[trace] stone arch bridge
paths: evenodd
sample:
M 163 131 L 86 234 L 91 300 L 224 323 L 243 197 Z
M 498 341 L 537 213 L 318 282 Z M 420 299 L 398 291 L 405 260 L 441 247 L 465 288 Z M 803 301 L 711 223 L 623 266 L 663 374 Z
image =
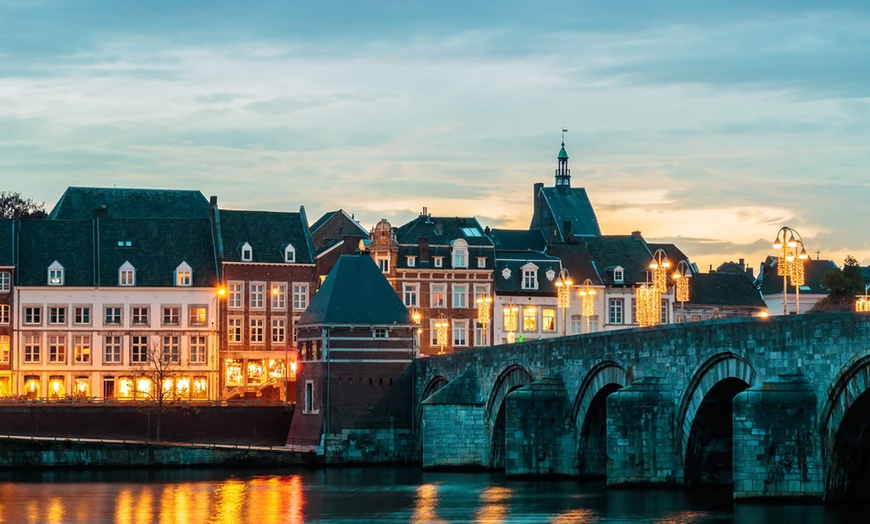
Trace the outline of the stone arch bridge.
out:
M 733 484 L 736 498 L 835 498 L 866 497 L 870 489 L 870 411 L 870 323 L 870 317 L 852 312 L 767 318 L 727 319 L 577 336 L 476 349 L 416 362 L 417 418 L 424 468 L 504 468 L 508 476 L 606 476 L 609 485 L 646 484 Z

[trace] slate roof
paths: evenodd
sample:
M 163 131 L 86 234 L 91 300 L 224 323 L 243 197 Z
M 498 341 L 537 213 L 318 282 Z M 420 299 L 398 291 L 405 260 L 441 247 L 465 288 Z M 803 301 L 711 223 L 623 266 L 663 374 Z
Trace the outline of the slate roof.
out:
M 648 243 L 649 250 L 654 254 L 658 249 L 662 249 L 667 257 L 671 265 L 671 271 L 675 268 L 680 261 L 684 260 L 688 263 L 690 262 L 688 258 L 675 244 L 665 243 Z M 692 269 L 693 273 L 695 270 L 694 265 Z
M 555 283 L 562 268 L 560 259 L 540 252 L 524 252 L 496 251 L 496 264 L 494 276 L 496 293 L 507 294 L 538 295 L 553 295 L 556 291 Z M 538 286 L 537 290 L 522 289 L 523 273 L 521 268 L 530 263 L 538 267 L 537 274 Z M 553 270 L 554 280 L 549 280 L 546 275 L 548 270 Z M 505 279 L 503 273 L 504 268 L 510 269 L 510 277 Z
M 412 321 L 410 314 L 392 287 L 369 255 L 341 255 L 296 325 L 351 324 L 382 325 L 397 324 L 410 325 Z
M 752 281 L 743 274 L 737 273 L 715 273 L 694 273 L 689 280 L 689 300 L 687 304 L 717 306 L 741 306 L 765 308 L 766 304 Z
M 311 225 L 310 230 L 313 234 L 327 224 L 339 220 L 341 221 L 341 226 L 347 225 L 351 227 L 341 228 L 340 234 L 356 236 L 368 237 L 368 231 L 363 228 L 353 217 L 348 215 L 343 209 L 328 212 L 319 218 L 315 223 Z
M 48 219 L 72 219 L 79 220 L 93 218 L 95 210 L 105 207 L 106 216 L 117 218 L 209 218 L 210 203 L 199 190 L 177 190 L 155 189 L 68 187 L 49 215 Z
M 585 280 L 589 279 L 593 285 L 599 285 L 603 284 L 602 276 L 593 259 L 588 246 L 584 244 L 554 244 L 547 249 L 547 253 L 560 259 L 563 267 L 567 269 L 571 278 L 576 285 L 582 285 Z
M 14 266 L 14 256 L 15 220 L 11 219 L 0 219 L 0 266 Z
M 240 246 L 248 242 L 252 249 L 252 262 L 267 263 L 284 263 L 284 250 L 289 242 L 295 250 L 295 264 L 314 264 L 314 251 L 303 207 L 299 212 L 245 211 L 215 209 L 215 221 L 219 236 L 218 252 L 223 261 L 241 262 Z
M 21 220 L 19 227 L 20 235 L 16 284 L 20 286 L 47 286 L 47 269 L 54 261 L 58 261 L 64 268 L 64 286 L 96 286 L 94 266 L 94 229 L 92 220 L 44 220 Z
M 207 219 L 189 219 L 167 218 L 145 219 L 99 219 L 99 286 L 118 286 L 118 270 L 128 260 L 135 269 L 136 287 L 157 286 L 162 287 L 174 285 L 175 271 L 183 261 L 192 268 L 192 286 L 197 287 L 207 287 L 216 285 L 218 279 L 211 230 L 211 222 Z
M 546 248 L 546 240 L 541 231 L 536 230 L 491 229 L 490 236 L 497 250 L 511 250 L 518 251 L 522 250 L 539 251 L 544 251 Z
M 648 266 L 652 259 L 652 253 L 641 236 L 637 235 L 614 235 L 610 236 L 587 237 L 580 239 L 580 243 L 585 245 L 589 250 L 591 258 L 594 262 L 596 269 L 604 284 L 614 284 L 612 267 L 621 266 L 624 271 L 624 285 L 632 285 L 646 282 Z
M 804 264 L 805 278 L 805 285 L 801 287 L 801 292 L 827 295 L 829 291 L 822 287 L 822 281 L 826 273 L 833 269 L 838 269 L 838 265 L 833 260 L 821 260 L 807 259 Z M 777 258 L 769 256 L 762 266 L 761 273 L 756 280 L 756 284 L 759 288 L 763 296 L 782 294 L 783 288 L 783 277 L 777 275 Z M 789 293 L 794 291 L 794 287 L 789 281 L 788 286 Z
M 428 215 L 419 215 L 418 217 L 395 229 L 395 233 L 398 244 L 418 244 L 420 236 L 428 236 L 430 246 L 438 245 L 447 246 L 453 239 L 464 238 L 470 246 L 484 246 L 489 247 L 493 246 L 492 240 L 484 235 L 484 229 L 475 217 L 435 217 Z
M 564 222 L 571 222 L 574 236 L 600 236 L 601 233 L 594 210 L 584 188 L 563 187 L 542 187 L 540 191 L 552 217 L 561 240 L 566 242 L 564 227 Z

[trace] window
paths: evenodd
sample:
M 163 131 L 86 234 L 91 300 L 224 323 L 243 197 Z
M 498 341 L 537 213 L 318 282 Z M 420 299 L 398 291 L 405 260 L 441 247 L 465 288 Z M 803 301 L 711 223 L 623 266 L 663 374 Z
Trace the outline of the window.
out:
M 74 363 L 81 364 L 86 364 L 91 362 L 91 337 L 88 335 L 77 335 L 73 337 L 74 341 Z
M 250 283 L 250 308 L 255 309 L 264 309 L 265 283 Z
M 48 337 L 49 363 L 64 363 L 66 360 L 66 335 L 53 335 Z
M 547 332 L 552 332 L 556 331 L 556 310 L 552 308 L 542 308 L 542 331 Z
M 122 318 L 121 316 L 122 308 L 118 306 L 106 306 L 105 309 L 104 325 L 122 325 Z
M 206 350 L 207 346 L 207 336 L 191 336 L 189 340 L 190 360 L 191 363 L 200 364 L 206 363 L 207 359 L 207 354 Z
M 484 330 L 484 326 L 475 320 L 473 324 L 474 328 L 474 347 L 481 347 L 486 345 L 486 331 Z
M 691 320 L 693 321 L 691 322 L 696 322 L 700 321 L 700 316 L 698 315 L 692 315 Z
M 24 335 L 24 363 L 36 363 L 40 362 L 41 344 L 40 335 L 28 335 Z
M 433 257 L 434 266 L 435 268 L 439 268 L 443 267 L 443 257 L 437 256 L 438 257 Z
M 442 308 L 446 307 L 446 284 L 430 284 L 430 307 L 437 308 Z
M 529 290 L 534 290 L 538 289 L 537 274 L 537 268 L 522 268 L 522 289 Z
M 468 267 L 468 245 L 466 241 L 462 239 L 458 239 L 453 243 L 452 260 L 452 264 L 454 268 L 464 268 Z
M 376 257 L 376 262 L 379 268 L 382 273 L 390 273 L 390 261 L 389 254 L 384 255 L 378 254 Z
M 481 237 L 483 236 L 481 232 L 478 228 L 474 227 L 461 227 L 461 230 L 466 237 Z
M 240 255 L 242 261 L 252 261 L 252 247 L 246 241 L 240 248 Z
M 10 336 L 6 335 L 0 335 L 0 363 L 8 363 L 10 360 Z
M 186 262 L 182 262 L 175 270 L 175 286 L 192 286 L 192 269 Z
M 228 343 L 242 343 L 242 318 L 237 317 L 233 317 L 228 319 Z
M 163 306 L 163 326 L 179 325 L 180 321 L 180 307 L 176 306 Z
M 453 320 L 453 347 L 464 347 L 468 346 L 468 339 L 467 341 L 469 320 Z
M 271 337 L 272 343 L 277 344 L 284 344 L 286 339 L 286 320 L 283 318 L 273 318 L 271 324 Z
M 582 327 L 583 323 L 581 315 L 571 315 L 570 324 L 571 322 L 570 333 L 573 334 L 580 334 L 582 331 Z
M 37 325 L 41 324 L 41 312 L 42 310 L 40 306 L 25 306 L 24 309 L 24 324 L 31 325 Z
M 405 283 L 407 284 L 403 284 L 403 302 L 406 307 L 415 307 L 419 305 L 419 284 L 409 284 Z
M 104 340 L 104 362 L 108 364 L 121 364 L 122 340 L 120 336 L 106 336 Z
M 669 302 L 665 299 L 661 299 L 660 312 L 660 324 L 668 324 Z
M 598 332 L 599 320 L 599 316 L 597 315 L 592 315 L 589 319 L 589 332 L 592 333 Z
M 132 336 L 131 341 L 131 362 L 136 363 L 144 363 L 148 361 L 148 336 Z
M 609 318 L 608 320 L 610 324 L 623 324 L 623 305 L 624 307 L 623 299 L 619 299 L 611 298 L 609 301 Z
M 91 308 L 88 306 L 78 306 L 74 308 L 74 323 L 77 325 L 89 325 L 91 322 Z
M 615 283 L 623 283 L 624 279 L 624 269 L 621 267 L 617 266 L 614 270 L 613 274 L 613 278 Z
M 242 307 L 244 291 L 244 284 L 241 282 L 229 282 L 228 285 L 229 294 L 228 299 L 228 309 L 241 309 Z
M 56 261 L 49 266 L 48 271 L 48 286 L 62 286 L 64 283 L 64 268 Z
M 284 261 L 287 263 L 291 263 L 295 262 L 295 249 L 292 245 L 288 244 L 284 250 Z
M 264 319 L 260 318 L 250 318 L 250 342 L 253 344 L 264 344 Z
M 119 269 L 119 286 L 135 286 L 135 268 L 127 260 Z
M 414 256 L 407 256 L 406 259 L 406 263 L 407 267 L 415 267 L 416 265 L 416 257 Z
M 10 324 L 10 306 L 6 304 L 0 304 L 0 324 Z
M 274 310 L 282 310 L 286 309 L 286 303 L 287 285 L 282 283 L 283 284 L 273 284 L 272 288 L 271 299 L 271 308 Z
M 0 274 L 0 292 L 9 292 L 11 289 L 11 273 L 3 270 Z
M 63 306 L 49 306 L 49 324 L 58 325 L 65 325 L 67 321 L 66 318 L 66 313 L 67 309 Z
M 477 300 L 485 298 L 489 295 L 489 287 L 490 286 L 486 285 L 474 284 L 474 302 L 472 305 L 473 307 L 477 307 Z
M 467 294 L 468 296 L 468 285 L 462 284 L 453 284 L 453 308 L 468 308 Z
M 388 329 L 384 328 L 375 328 L 373 331 L 373 337 L 377 339 L 384 339 L 388 338 Z
M 477 267 L 480 268 L 486 268 L 486 258 L 484 257 L 477 257 Z
M 308 306 L 308 298 L 309 288 L 308 284 L 293 283 L 293 310 L 305 310 Z
M 536 308 L 532 307 L 524 307 L 522 311 L 523 317 L 523 332 L 537 332 L 537 312 Z
M 204 306 L 197 305 L 199 306 L 189 306 L 189 326 L 202 326 L 206 324 L 207 316 L 207 308 Z
M 180 362 L 180 357 L 179 336 L 162 336 L 162 361 L 165 363 L 176 363 Z
M 131 307 L 132 315 L 132 325 L 149 325 L 149 308 L 142 306 Z
M 314 401 L 313 392 L 313 381 L 309 380 L 305 382 L 304 412 L 313 412 L 313 399 Z

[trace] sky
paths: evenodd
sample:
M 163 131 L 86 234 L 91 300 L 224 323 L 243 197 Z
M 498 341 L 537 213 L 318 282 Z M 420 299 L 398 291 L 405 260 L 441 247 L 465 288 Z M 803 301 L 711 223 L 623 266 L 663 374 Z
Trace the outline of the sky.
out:
M 79 1 L 0 0 L 0 190 L 19 192 L 51 208 L 68 186 L 198 189 L 227 209 L 305 210 L 311 223 L 328 211 L 343 208 L 368 229 L 383 217 L 396 226 L 416 217 L 425 207 L 436 216 L 476 216 L 485 227 L 528 228 L 534 182 L 552 183 L 563 127 L 573 186 L 586 188 L 604 234 L 628 234 L 639 229 L 648 241 L 676 243 L 702 271 L 742 258 L 757 271 L 782 225 L 798 230 L 809 254 L 841 263 L 848 254 L 870 265 L 870 238 L 865 208 L 870 195 L 870 1 L 619 1 L 494 2 L 264 1 Z

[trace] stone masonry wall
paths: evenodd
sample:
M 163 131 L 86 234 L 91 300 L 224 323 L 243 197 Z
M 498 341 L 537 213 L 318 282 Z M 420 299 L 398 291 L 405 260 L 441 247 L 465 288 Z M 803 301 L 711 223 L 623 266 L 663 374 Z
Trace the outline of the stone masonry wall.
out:
M 423 448 L 423 467 L 428 469 L 441 468 L 461 469 L 468 468 L 488 468 L 488 439 L 487 430 L 484 420 L 484 405 L 440 404 L 424 404 L 422 422 L 423 440 L 425 444 Z

